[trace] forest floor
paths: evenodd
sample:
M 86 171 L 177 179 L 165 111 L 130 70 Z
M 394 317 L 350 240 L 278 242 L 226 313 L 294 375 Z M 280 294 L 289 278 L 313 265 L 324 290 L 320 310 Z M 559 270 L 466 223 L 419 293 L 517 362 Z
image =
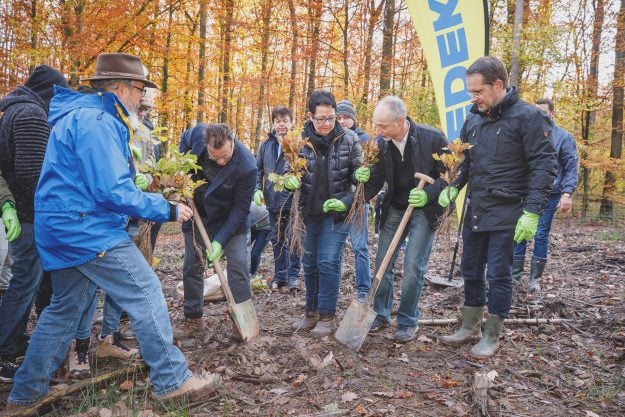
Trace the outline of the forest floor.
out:
M 136 367 L 125 375 L 65 396 L 40 414 L 48 416 L 224 416 L 228 415 L 295 416 L 480 416 L 483 410 L 493 416 L 589 417 L 625 416 L 625 231 L 598 225 L 579 225 L 573 220 L 559 219 L 555 224 L 550 247 L 550 256 L 539 294 L 527 294 L 525 279 L 512 308 L 510 318 L 568 319 L 559 323 L 535 325 L 513 324 L 505 325 L 500 350 L 490 360 L 475 360 L 468 355 L 470 346 L 448 347 L 439 343 L 439 337 L 452 331 L 455 325 L 421 325 L 414 341 L 399 345 L 393 341 L 394 325 L 379 334 L 369 335 L 360 351 L 355 353 L 331 337 L 316 340 L 303 331 L 293 332 L 289 325 L 303 314 L 304 296 L 272 290 L 253 297 L 261 325 L 261 337 L 246 345 L 234 341 L 224 302 L 204 304 L 207 330 L 177 342 L 194 371 L 217 372 L 223 376 L 223 385 L 212 395 L 190 404 L 164 405 L 151 400 L 146 372 Z M 155 270 L 162 281 L 173 328 L 183 326 L 182 300 L 174 288 L 181 278 L 183 242 L 179 229 L 167 228 L 159 241 L 156 254 L 161 260 Z M 421 319 L 458 318 L 463 296 L 462 289 L 435 285 L 426 281 L 420 304 Z M 339 320 L 354 295 L 354 273 L 352 252 L 347 244 L 338 312 Z M 430 260 L 429 273 L 445 276 L 449 268 L 453 244 L 446 238 L 438 238 Z M 99 376 L 123 367 L 123 364 L 102 360 L 94 366 Z M 272 274 L 272 256 L 269 244 L 264 254 L 260 272 L 268 279 Z M 490 373 L 492 381 L 487 391 L 475 389 L 476 373 Z M 0 410 L 10 390 L 10 384 L 0 384 Z M 61 373 L 54 382 L 73 386 Z M 401 281 L 401 267 L 396 269 L 397 282 Z M 377 239 L 372 236 L 372 260 Z

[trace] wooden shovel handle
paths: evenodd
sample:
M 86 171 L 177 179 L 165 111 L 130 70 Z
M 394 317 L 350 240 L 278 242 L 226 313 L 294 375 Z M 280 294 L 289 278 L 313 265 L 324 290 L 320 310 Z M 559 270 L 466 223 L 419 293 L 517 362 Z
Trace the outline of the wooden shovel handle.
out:
M 190 204 L 193 209 L 193 215 L 194 221 L 200 233 L 203 242 L 210 255 L 212 252 L 212 245 L 205 227 L 202 221 L 198 211 L 194 204 L 191 202 Z M 225 295 L 229 303 L 234 303 L 234 299 L 232 294 L 226 277 L 218 259 L 213 262 L 213 266 L 222 286 Z
M 378 267 L 374 279 L 373 284 L 368 294 L 367 303 L 373 300 L 383 277 L 388 267 L 395 252 L 395 250 L 401 238 L 413 212 L 415 210 L 410 204 L 406 210 L 397 229 L 381 263 Z M 419 182 L 417 186 L 417 190 L 422 190 L 426 183 L 433 183 L 434 180 L 423 174 L 415 173 L 415 178 L 419 178 Z

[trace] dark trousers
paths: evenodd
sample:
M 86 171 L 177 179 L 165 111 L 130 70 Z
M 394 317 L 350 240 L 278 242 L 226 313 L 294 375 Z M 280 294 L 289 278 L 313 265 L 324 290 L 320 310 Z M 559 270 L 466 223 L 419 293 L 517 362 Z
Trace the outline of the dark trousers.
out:
M 511 265 L 514 246 L 514 230 L 474 232 L 466 225 L 463 229 L 463 249 L 461 265 L 462 274 L 464 279 L 465 306 L 478 307 L 484 306 L 488 302 L 488 314 L 496 315 L 504 318 L 508 316 L 511 305 L 512 293 Z M 488 297 L 486 297 L 486 283 L 484 277 L 485 270 L 488 283 Z

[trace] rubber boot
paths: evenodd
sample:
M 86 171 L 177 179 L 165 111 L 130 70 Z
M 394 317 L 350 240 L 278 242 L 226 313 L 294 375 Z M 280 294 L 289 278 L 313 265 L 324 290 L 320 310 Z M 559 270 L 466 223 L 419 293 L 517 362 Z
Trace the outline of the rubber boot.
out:
M 537 292 L 541 289 L 539 281 L 544 271 L 546 263 L 546 260 L 532 260 L 531 262 L 530 277 L 528 289 L 528 292 Z
M 474 307 L 464 306 L 462 310 L 462 326 L 453 335 L 443 336 L 440 339 L 441 343 L 447 345 L 459 345 L 481 337 L 481 324 L 483 313 L 483 307 Z
M 316 338 L 320 338 L 331 335 L 334 330 L 334 321 L 335 315 L 324 316 L 320 315 L 319 320 L 314 328 L 311 330 L 310 335 Z
M 302 330 L 309 330 L 313 329 L 316 325 L 319 319 L 317 312 L 306 312 L 304 317 L 294 322 L 291 326 L 292 330 L 296 331 L 301 329 Z
M 524 263 L 525 259 L 523 258 L 513 258 L 512 267 L 512 274 L 513 284 L 516 284 L 520 282 L 522 278 L 524 270 Z
M 503 318 L 498 316 L 489 314 L 485 324 L 484 334 L 480 340 L 470 351 L 471 355 L 478 358 L 487 358 L 492 356 L 497 350 L 499 346 L 499 338 L 502 331 L 504 320 Z

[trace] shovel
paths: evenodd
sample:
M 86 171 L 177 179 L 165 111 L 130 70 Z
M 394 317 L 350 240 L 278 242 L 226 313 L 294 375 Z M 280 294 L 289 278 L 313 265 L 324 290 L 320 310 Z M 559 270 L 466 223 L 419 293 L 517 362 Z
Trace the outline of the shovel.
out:
M 243 342 L 248 342 L 259 336 L 259 324 L 257 315 L 251 299 L 237 304 L 235 301 L 226 277 L 219 261 L 215 260 L 213 267 L 219 279 L 228 304 L 228 309 L 237 331 Z M 210 239 L 195 205 L 193 205 L 194 219 L 201 236 L 203 242 L 210 255 L 212 249 Z
M 406 226 L 409 221 L 414 209 L 410 204 L 406 210 L 390 244 L 380 265 L 379 265 L 370 290 L 364 302 L 360 304 L 357 300 L 352 301 L 341 322 L 335 334 L 336 340 L 356 351 L 360 349 L 377 315 L 373 308 L 374 299 L 382 278 L 388 267 L 398 244 L 403 235 Z M 434 183 L 433 179 L 425 174 L 415 173 L 414 177 L 419 180 L 417 188 L 419 190 L 423 189 L 426 183 Z

